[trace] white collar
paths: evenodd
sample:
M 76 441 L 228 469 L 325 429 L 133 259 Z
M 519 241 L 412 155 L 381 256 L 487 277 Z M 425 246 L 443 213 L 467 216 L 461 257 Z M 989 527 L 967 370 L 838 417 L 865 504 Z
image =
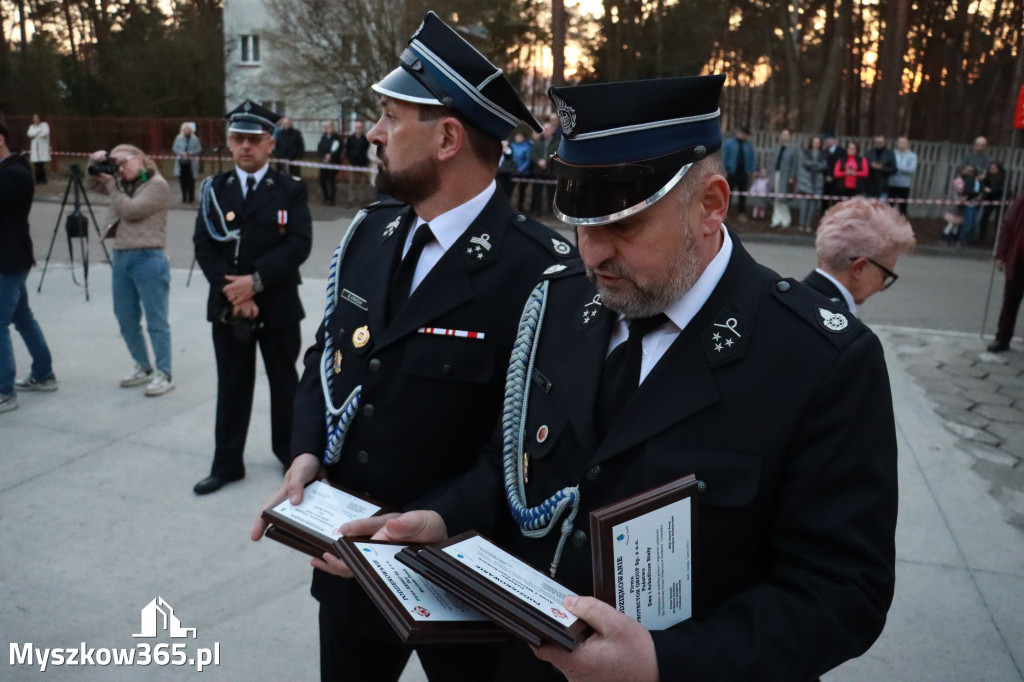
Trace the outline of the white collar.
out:
M 438 243 L 447 251 L 458 239 L 479 215 L 490 200 L 496 190 L 496 182 L 492 180 L 482 192 L 466 202 L 440 215 L 429 221 L 430 229 Z M 429 222 L 418 216 L 416 223 L 409 231 L 404 251 L 406 252 L 411 244 L 412 236 L 420 225 Z
M 269 170 L 269 162 L 262 167 L 262 168 L 251 174 L 243 170 L 237 166 L 235 168 L 236 174 L 242 184 L 242 187 L 245 187 L 247 177 L 251 175 L 254 177 L 255 185 L 259 185 L 263 178 Z
M 723 237 L 722 245 L 719 251 L 705 269 L 695 284 L 677 301 L 664 311 L 666 315 L 680 330 L 684 329 L 705 304 L 723 276 L 733 251 L 733 243 L 727 229 L 723 224 L 721 229 Z
M 846 302 L 848 310 L 851 314 L 856 315 L 857 311 L 857 305 L 854 300 L 852 295 L 846 287 L 835 278 L 820 268 L 815 268 L 815 272 L 816 272 L 823 276 L 831 282 L 838 288 Z

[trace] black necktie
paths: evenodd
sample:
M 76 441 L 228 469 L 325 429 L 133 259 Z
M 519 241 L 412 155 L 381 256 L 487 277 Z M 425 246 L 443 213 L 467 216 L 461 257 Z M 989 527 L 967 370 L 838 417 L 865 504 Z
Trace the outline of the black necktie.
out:
M 256 184 L 254 176 L 250 174 L 246 178 L 246 192 L 245 196 L 242 200 L 247 200 L 255 189 Z
M 396 270 L 392 280 L 388 298 L 388 317 L 389 321 L 394 318 L 398 311 L 410 296 L 414 274 L 421 253 L 425 245 L 434 240 L 434 236 L 428 224 L 424 223 L 417 228 L 410 247 Z
M 602 437 L 618 417 L 626 403 L 639 386 L 643 351 L 642 340 L 649 333 L 666 322 L 667 318 L 663 312 L 651 317 L 629 319 L 629 338 L 611 351 L 604 364 L 600 381 L 596 413 L 597 428 Z

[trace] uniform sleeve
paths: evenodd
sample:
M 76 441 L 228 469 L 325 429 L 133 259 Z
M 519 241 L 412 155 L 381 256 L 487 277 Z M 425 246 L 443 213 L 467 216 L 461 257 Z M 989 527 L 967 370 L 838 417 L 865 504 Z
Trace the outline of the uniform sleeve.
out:
M 305 183 L 297 182 L 290 185 L 288 206 L 288 228 L 284 238 L 276 248 L 269 250 L 257 258 L 253 264 L 266 288 L 271 288 L 280 283 L 294 283 L 294 274 L 310 254 L 312 243 L 312 222 L 307 200 L 307 189 Z
M 738 593 L 699 622 L 687 621 L 671 629 L 653 633 L 661 679 L 714 680 L 811 680 L 848 659 L 864 653 L 880 634 L 893 596 L 897 502 L 896 442 L 889 383 L 880 344 L 874 334 L 866 334 L 847 349 L 830 370 L 791 443 L 792 453 L 779 475 L 777 499 L 767 541 L 773 560 L 766 580 Z
M 325 406 L 321 382 L 321 373 L 320 364 L 324 348 L 325 328 L 322 322 L 316 334 L 314 344 L 307 349 L 303 359 L 304 367 L 294 402 L 294 418 L 291 445 L 292 458 L 304 453 L 311 453 L 319 459 L 323 455 L 326 445 Z
M 215 287 L 222 286 L 225 282 L 225 275 L 234 273 L 234 265 L 226 249 L 211 237 L 208 231 L 200 207 L 196 218 L 193 239 L 196 260 L 210 284 Z

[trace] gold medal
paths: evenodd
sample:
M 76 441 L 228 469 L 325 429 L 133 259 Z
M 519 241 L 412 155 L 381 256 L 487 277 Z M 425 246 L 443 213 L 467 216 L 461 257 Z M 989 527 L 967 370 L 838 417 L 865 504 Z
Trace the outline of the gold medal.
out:
M 342 354 L 340 350 L 335 350 L 333 357 L 333 368 L 335 375 L 339 374 L 341 370 L 342 360 Z
M 353 346 L 358 349 L 363 347 L 370 341 L 370 333 L 368 329 L 368 326 L 364 325 L 355 330 L 352 337 Z
M 225 219 L 230 222 L 234 220 L 235 218 L 235 214 L 233 211 L 229 211 L 226 215 L 225 213 Z

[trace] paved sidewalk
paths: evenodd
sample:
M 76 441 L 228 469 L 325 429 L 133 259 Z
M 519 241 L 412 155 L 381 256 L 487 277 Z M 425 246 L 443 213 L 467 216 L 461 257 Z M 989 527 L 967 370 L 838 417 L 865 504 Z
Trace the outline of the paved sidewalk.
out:
M 111 311 L 109 268 L 96 260 L 90 271 L 90 303 L 64 263 L 51 263 L 42 293 L 37 293 L 38 269 L 29 278 L 30 301 L 53 351 L 60 388 L 56 393 L 19 394 L 20 409 L 0 415 L 0 644 L 10 657 L 10 646 L 128 648 L 145 641 L 184 642 L 191 657 L 198 648 L 219 646 L 219 665 L 203 671 L 203 680 L 317 680 L 316 604 L 308 594 L 310 569 L 305 558 L 278 543 L 248 541 L 251 522 L 280 479 L 280 468 L 269 449 L 268 398 L 261 367 L 247 451 L 247 478 L 205 498 L 192 495 L 191 486 L 206 474 L 211 460 L 216 387 L 203 281 L 184 288 L 185 269 L 173 270 L 170 319 L 173 337 L 175 391 L 159 398 L 144 398 L 141 389 L 121 389 L 117 379 L 132 367 Z M 1017 342 L 1010 353 L 992 357 L 977 337 L 878 326 L 890 365 L 899 437 L 901 490 L 896 597 L 885 633 L 867 654 L 827 675 L 829 682 L 895 680 L 919 681 L 1024 680 L 1024 513 L 1021 457 L 1024 428 L 1024 356 Z M 187 668 L 49 665 L 45 678 L 87 680 L 159 680 L 188 677 Z M 158 596 L 170 603 L 183 626 L 198 628 L 196 640 L 139 640 L 140 610 Z M 308 277 L 301 290 L 308 317 L 303 326 L 304 339 L 311 340 L 322 310 L 323 279 Z M 38 665 L 11 665 L 0 661 L 0 679 L 39 679 Z M 19 377 L 30 362 L 15 334 Z M 415 667 L 406 673 L 406 682 L 424 679 Z

